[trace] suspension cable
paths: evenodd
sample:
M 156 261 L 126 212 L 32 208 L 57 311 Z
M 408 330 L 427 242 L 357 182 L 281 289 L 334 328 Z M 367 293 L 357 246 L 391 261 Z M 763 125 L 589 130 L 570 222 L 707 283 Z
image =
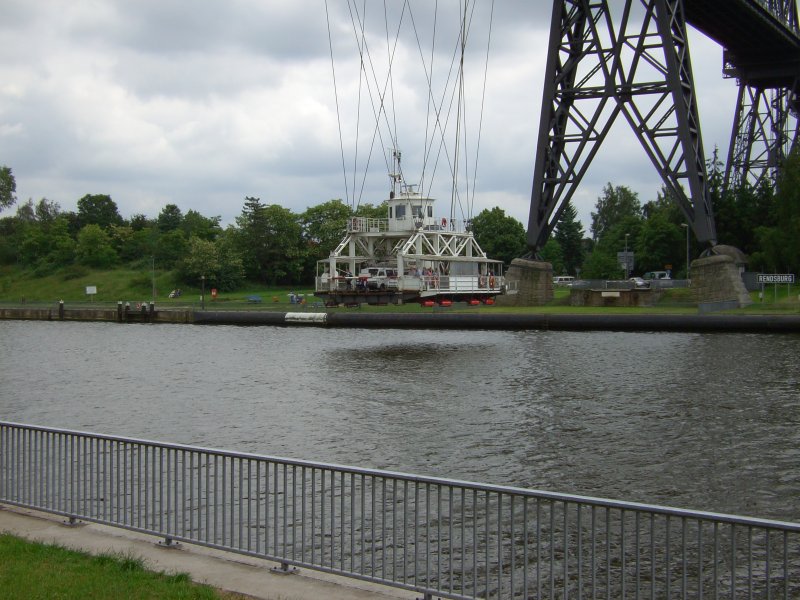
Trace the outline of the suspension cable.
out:
M 486 50 L 480 112 L 476 145 L 475 160 L 473 172 L 472 191 L 471 197 L 468 200 L 468 213 L 470 220 L 473 215 L 476 191 L 478 163 L 482 130 L 488 75 L 488 69 L 491 40 L 493 25 L 493 17 L 495 0 L 492 0 L 490 12 Z
M 342 129 L 341 114 L 338 95 L 338 90 L 336 77 L 334 56 L 333 51 L 330 18 L 328 0 L 325 0 L 325 6 L 331 64 L 332 76 L 333 80 L 337 121 L 339 135 L 340 149 L 345 190 L 345 197 L 347 204 L 351 203 L 346 173 L 344 146 Z
M 451 178 L 451 195 L 450 218 L 454 218 L 458 206 L 462 217 L 471 218 L 475 203 L 478 163 L 488 77 L 488 67 L 495 0 L 491 4 L 477 133 L 474 164 L 470 162 L 468 148 L 465 66 L 466 48 L 476 13 L 477 0 L 463 0 L 459 5 L 460 24 L 458 37 L 451 56 L 451 62 L 440 96 L 436 97 L 433 90 L 433 77 L 439 19 L 439 1 L 434 3 L 433 34 L 429 59 L 423 51 L 419 32 L 409 0 L 404 0 L 396 31 L 390 29 L 388 4 L 384 1 L 383 14 L 388 66 L 385 78 L 379 80 L 367 38 L 366 23 L 366 0 L 359 7 L 356 0 L 347 0 L 353 34 L 358 51 L 359 71 L 355 148 L 353 163 L 352 200 L 347 176 L 341 113 L 334 61 L 329 9 L 327 0 L 325 4 L 339 131 L 341 157 L 345 180 L 346 196 L 355 210 L 360 205 L 366 185 L 369 168 L 377 142 L 381 146 L 387 171 L 392 174 L 394 159 L 387 156 L 387 151 L 399 151 L 399 138 L 393 70 L 404 18 L 408 17 L 414 33 L 427 84 L 427 110 L 422 167 L 419 182 L 420 191 L 427 195 L 431 193 L 436 172 L 442 158 L 449 167 Z M 362 104 L 366 100 L 371 108 L 374 122 L 361 181 L 357 182 L 361 138 Z M 448 129 L 456 131 L 452 157 L 446 140 Z M 465 188 L 463 197 L 459 187 L 459 176 L 462 171 Z M 387 131 L 391 142 L 388 146 L 384 142 L 383 131 Z

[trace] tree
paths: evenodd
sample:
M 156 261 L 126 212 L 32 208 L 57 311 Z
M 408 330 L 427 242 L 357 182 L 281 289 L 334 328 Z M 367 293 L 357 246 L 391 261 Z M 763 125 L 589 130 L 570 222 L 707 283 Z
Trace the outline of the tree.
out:
M 513 217 L 507 216 L 501 208 L 497 207 L 490 210 L 486 209 L 472 219 L 472 223 L 474 235 L 479 244 L 489 257 L 500 260 L 509 265 L 514 258 L 522 256 L 527 250 L 527 244 L 526 233 L 523 225 Z
M 348 218 L 353 214 L 350 208 L 338 198 L 306 209 L 299 218 L 303 231 L 303 236 L 306 241 L 321 248 L 325 256 L 337 246 L 345 232 Z
M 623 268 L 619 263 L 615 257 L 605 252 L 595 250 L 589 254 L 584 262 L 582 270 L 581 277 L 585 279 L 619 279 L 623 273 Z
M 354 212 L 355 216 L 370 218 L 374 218 L 383 219 L 387 218 L 388 202 L 385 201 L 376 206 L 370 203 L 367 203 L 359 205 Z
M 133 231 L 137 232 L 138 231 L 154 226 L 154 222 L 144 215 L 138 213 L 131 216 L 129 220 L 129 224 Z
M 36 215 L 35 208 L 31 199 L 29 199 L 26 203 L 19 205 L 16 212 L 16 218 L 19 222 L 24 223 L 32 223 L 36 221 Z
M 174 267 L 183 256 L 187 247 L 187 241 L 182 230 L 176 229 L 161 234 L 155 239 L 154 256 L 157 262 L 168 269 Z
M 173 231 L 181 227 L 183 220 L 183 216 L 182 212 L 178 206 L 174 204 L 167 204 L 160 213 L 157 219 L 157 225 L 159 230 L 163 233 Z
M 17 223 L 15 217 L 5 217 L 0 219 L 0 264 L 8 265 L 17 262 L 19 245 L 17 238 Z
M 796 148 L 785 161 L 777 186 L 775 197 L 775 221 L 773 225 L 763 225 L 757 228 L 756 235 L 760 250 L 753 255 L 753 263 L 761 266 L 766 270 L 796 273 L 800 268 L 800 196 L 800 152 Z
M 16 201 L 16 182 L 11 169 L 6 166 L 0 166 L 0 210 L 12 206 Z
M 565 267 L 562 248 L 558 242 L 554 238 L 550 238 L 541 250 L 540 255 L 541 259 L 551 264 L 554 274 L 559 274 L 568 272 Z
M 78 262 L 87 266 L 98 268 L 107 268 L 112 266 L 117 260 L 117 255 L 112 246 L 111 241 L 107 233 L 97 224 L 89 224 L 82 228 L 78 235 L 76 250 L 76 258 Z
M 259 198 L 247 197 L 241 215 L 235 219 L 239 229 L 233 232 L 237 249 L 242 257 L 244 268 L 248 278 L 265 282 L 271 285 L 297 283 L 301 278 L 305 253 L 302 247 L 301 227 L 296 216 L 289 210 L 277 205 L 263 205 Z
M 34 211 L 37 221 L 41 224 L 46 226 L 54 222 L 61 214 L 60 204 L 50 201 L 43 197 L 36 205 Z
M 193 236 L 204 240 L 213 241 L 223 232 L 220 226 L 221 217 L 217 216 L 209 218 L 202 215 L 191 208 L 184 217 L 181 227 L 189 240 Z
M 267 261 L 266 250 L 268 245 L 265 209 L 259 198 L 251 197 L 246 197 L 240 216 L 235 219 L 238 228 L 233 232 L 237 247 L 242 258 L 246 276 L 251 280 L 262 280 L 262 264 Z
M 643 222 L 639 216 L 630 215 L 615 223 L 607 229 L 601 239 L 596 242 L 591 253 L 584 264 L 581 276 L 587 278 L 607 278 L 618 279 L 624 276 L 624 266 L 618 261 L 618 253 L 623 252 L 627 246 L 628 251 L 634 251 L 635 270 L 639 270 L 637 246 Z
M 636 271 L 641 272 L 665 269 L 667 265 L 673 265 L 672 269 L 685 264 L 685 232 L 680 226 L 670 222 L 665 214 L 657 213 L 643 223 L 636 241 Z
M 592 223 L 591 227 L 593 240 L 598 241 L 615 224 L 620 222 L 624 217 L 636 217 L 641 218 L 642 214 L 641 207 L 637 194 L 624 186 L 613 187 L 610 182 L 603 188 L 603 195 L 597 199 L 596 212 L 591 212 Z
M 35 267 L 39 275 L 48 273 L 57 267 L 71 263 L 74 255 L 75 242 L 69 234 L 69 225 L 65 216 L 61 214 L 59 204 L 42 198 L 35 206 L 31 200 L 19 207 L 16 232 L 17 258 L 22 265 Z
M 179 262 L 178 269 L 179 277 L 185 282 L 195 284 L 204 276 L 210 285 L 224 291 L 229 291 L 234 289 L 242 282 L 244 275 L 241 259 L 224 241 L 213 242 L 193 236 L 189 239 L 188 246 L 184 259 Z
M 78 220 L 81 227 L 92 224 L 97 225 L 104 229 L 113 224 L 115 225 L 122 224 L 122 219 L 119 214 L 117 204 L 107 195 L 86 195 L 77 201 L 78 213 Z
M 53 267 L 61 267 L 72 263 L 75 255 L 76 243 L 69 233 L 69 225 L 67 219 L 60 215 L 50 223 L 47 229 L 49 245 L 45 260 L 47 264 Z
M 577 211 L 570 201 L 565 206 L 555 227 L 554 238 L 560 247 L 563 266 L 561 271 L 574 276 L 582 265 L 585 256 L 583 246 L 584 231 L 577 215 Z

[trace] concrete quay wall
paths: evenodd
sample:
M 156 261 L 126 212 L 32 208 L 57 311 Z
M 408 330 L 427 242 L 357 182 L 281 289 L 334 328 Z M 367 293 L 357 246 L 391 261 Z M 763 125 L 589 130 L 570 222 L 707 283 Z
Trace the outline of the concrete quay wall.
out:
M 105 309 L 65 309 L 37 308 L 0 308 L 0 319 L 68 321 L 100 321 L 124 323 L 181 323 L 203 325 L 253 325 L 370 328 L 509 330 L 580 330 L 638 331 L 746 332 L 759 333 L 800 333 L 800 315 L 728 315 L 710 314 L 672 315 L 650 314 L 592 314 L 586 315 L 564 314 L 470 313 L 421 313 L 292 312 L 248 311 L 201 311 L 179 310 L 144 312 L 128 312 Z
M 124 323 L 191 323 L 193 319 L 193 312 L 189 310 L 177 310 L 163 311 L 151 310 L 149 306 L 138 309 L 122 305 L 116 308 L 66 308 L 62 303 L 49 307 L 0 307 L 0 319 L 15 320 L 81 321 L 117 322 Z

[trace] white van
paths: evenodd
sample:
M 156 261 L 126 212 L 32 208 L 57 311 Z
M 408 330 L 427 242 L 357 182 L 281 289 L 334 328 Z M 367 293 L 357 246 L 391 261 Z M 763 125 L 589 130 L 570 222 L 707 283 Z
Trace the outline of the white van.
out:
M 553 278 L 553 284 L 556 286 L 567 286 L 567 287 L 571 286 L 575 278 L 571 276 L 557 276 Z

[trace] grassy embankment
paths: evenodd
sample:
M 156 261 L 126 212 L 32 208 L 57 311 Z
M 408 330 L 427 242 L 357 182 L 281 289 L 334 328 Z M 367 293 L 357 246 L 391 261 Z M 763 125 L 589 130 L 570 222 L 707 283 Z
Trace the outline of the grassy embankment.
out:
M 0 267 L 0 303 L 9 305 L 26 304 L 50 304 L 61 300 L 72 306 L 91 303 L 114 305 L 119 301 L 134 303 L 151 300 L 153 296 L 153 273 L 147 269 L 118 269 L 107 271 L 99 271 L 78 267 L 70 267 L 46 276 L 38 276 L 33 272 L 13 267 Z M 377 307 L 363 306 L 358 310 L 382 312 L 427 312 L 446 311 L 581 314 L 594 313 L 612 314 L 643 313 L 672 314 L 693 314 L 698 311 L 690 289 L 682 288 L 665 291 L 657 305 L 645 308 L 573 307 L 569 305 L 569 288 L 555 288 L 555 299 L 546 306 L 513 308 L 492 306 L 467 307 L 459 302 L 448 308 L 423 308 L 416 304 Z M 278 288 L 251 284 L 234 292 L 221 292 L 216 299 L 212 299 L 210 285 L 205 289 L 205 308 L 211 310 L 221 309 L 294 310 L 300 308 L 289 303 L 289 291 L 307 295 L 309 308 L 320 300 L 312 298 L 312 288 Z M 756 292 L 752 293 L 753 305 L 729 312 L 747 314 L 795 314 L 800 311 L 800 286 L 766 286 L 762 301 Z M 156 304 L 160 309 L 179 308 L 200 308 L 201 289 L 197 287 L 179 286 L 172 271 L 155 271 Z M 167 296 L 175 287 L 182 287 L 182 297 L 172 299 Z M 91 298 L 85 294 L 87 286 L 96 286 L 97 294 Z M 263 301 L 256 304 L 248 302 L 248 297 L 256 295 Z M 332 310 L 354 310 L 344 308 Z
M 4 599 L 67 598 L 96 599 L 115 598 L 202 600 L 233 600 L 244 596 L 221 592 L 209 586 L 193 583 L 188 575 L 148 571 L 143 560 L 129 556 L 108 554 L 93 556 L 52 545 L 29 542 L 7 534 L 0 534 L 0 592 Z

